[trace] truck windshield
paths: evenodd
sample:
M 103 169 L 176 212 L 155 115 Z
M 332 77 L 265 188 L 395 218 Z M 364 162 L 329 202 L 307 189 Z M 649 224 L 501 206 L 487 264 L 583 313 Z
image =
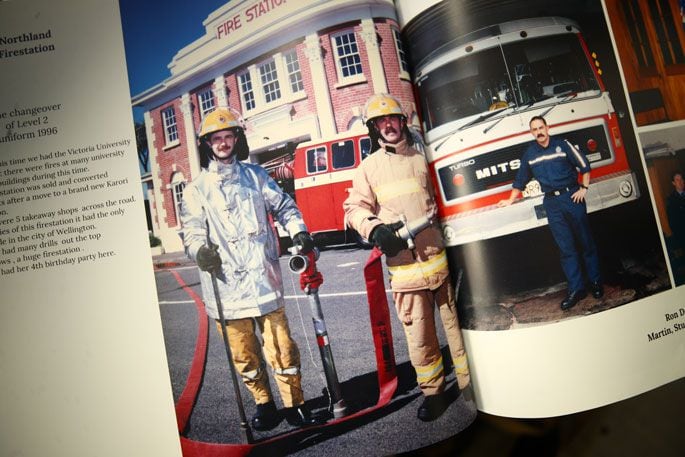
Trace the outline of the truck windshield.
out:
M 599 92 L 599 84 L 575 33 L 560 35 L 526 39 L 471 53 L 450 62 L 424 75 L 418 83 L 419 95 L 422 104 L 424 131 L 429 131 L 444 124 L 466 118 L 468 122 L 497 118 L 497 112 L 492 116 L 483 116 L 483 113 L 498 111 L 507 112 L 506 108 L 520 109 L 534 105 L 539 106 L 541 102 L 553 103 L 559 101 L 558 96 L 573 94 L 580 96 L 592 96 Z

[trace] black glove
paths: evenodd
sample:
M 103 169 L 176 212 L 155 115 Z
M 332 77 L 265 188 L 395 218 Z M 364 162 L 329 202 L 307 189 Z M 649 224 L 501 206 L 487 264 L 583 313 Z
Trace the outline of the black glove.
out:
M 381 224 L 373 229 L 370 235 L 370 239 L 386 256 L 391 257 L 396 256 L 401 250 L 409 248 L 406 242 L 394 232 L 405 224 L 401 222 L 397 222 L 390 224 Z
M 196 261 L 198 266 L 200 270 L 210 272 L 215 271 L 219 271 L 221 266 L 221 258 L 218 252 L 218 246 L 214 245 L 210 247 L 204 245 L 199 248 L 196 257 Z
M 315 245 L 314 241 L 311 235 L 307 231 L 303 231 L 298 233 L 293 236 L 293 244 L 300 246 L 300 254 L 306 254 L 310 252 L 314 249 Z

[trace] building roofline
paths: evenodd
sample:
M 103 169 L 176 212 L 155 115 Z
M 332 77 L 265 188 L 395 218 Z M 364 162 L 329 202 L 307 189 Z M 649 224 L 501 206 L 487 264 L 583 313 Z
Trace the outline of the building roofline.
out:
M 161 82 L 132 97 L 132 105 L 148 109 L 157 106 L 190 90 L 213 78 L 219 70 L 225 73 L 253 61 L 267 53 L 294 41 L 303 40 L 305 36 L 336 25 L 367 18 L 383 17 L 396 20 L 396 13 L 391 0 L 319 0 L 313 5 L 304 2 L 280 21 L 267 23 L 261 30 L 236 43 L 218 39 L 210 34 L 210 27 L 224 19 L 227 14 L 237 10 L 247 2 L 230 3 L 221 7 L 209 15 L 203 23 L 207 29 L 206 34 L 179 50 L 168 65 L 172 74 Z

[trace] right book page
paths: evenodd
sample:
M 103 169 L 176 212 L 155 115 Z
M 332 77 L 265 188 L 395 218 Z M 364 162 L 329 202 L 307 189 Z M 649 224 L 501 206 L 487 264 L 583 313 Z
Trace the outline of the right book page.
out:
M 459 286 L 459 308 L 479 409 L 490 414 L 517 417 L 544 417 L 573 413 L 624 399 L 685 376 L 685 293 L 682 288 L 685 252 L 679 232 L 680 191 L 685 190 L 682 170 L 685 147 L 685 58 L 685 31 L 677 0 L 616 2 L 510 1 L 470 1 L 414 2 L 396 1 L 404 38 L 410 57 L 429 164 L 433 175 L 451 269 Z

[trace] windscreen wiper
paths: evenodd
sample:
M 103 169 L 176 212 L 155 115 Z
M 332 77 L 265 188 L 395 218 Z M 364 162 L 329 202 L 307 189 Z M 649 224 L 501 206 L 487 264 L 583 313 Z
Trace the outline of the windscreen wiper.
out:
M 525 109 L 531 106 L 537 102 L 536 100 L 531 100 L 531 101 L 524 105 L 520 106 L 518 106 L 513 110 L 511 114 L 514 114 L 519 112 L 520 110 Z M 494 127 L 502 120 L 506 117 L 504 116 L 485 128 L 482 133 L 485 134 L 491 130 Z
M 565 97 L 565 98 L 556 102 L 541 114 L 539 116 L 544 118 L 550 111 L 560 104 L 570 100 L 576 97 L 577 97 L 578 93 L 577 92 L 573 92 Z
M 505 107 L 507 108 L 503 108 L 493 111 L 484 113 L 475 119 L 465 124 L 450 134 L 433 149 L 437 152 L 444 143 L 450 139 L 457 133 L 462 130 L 480 122 L 493 116 L 509 108 L 510 107 Z

